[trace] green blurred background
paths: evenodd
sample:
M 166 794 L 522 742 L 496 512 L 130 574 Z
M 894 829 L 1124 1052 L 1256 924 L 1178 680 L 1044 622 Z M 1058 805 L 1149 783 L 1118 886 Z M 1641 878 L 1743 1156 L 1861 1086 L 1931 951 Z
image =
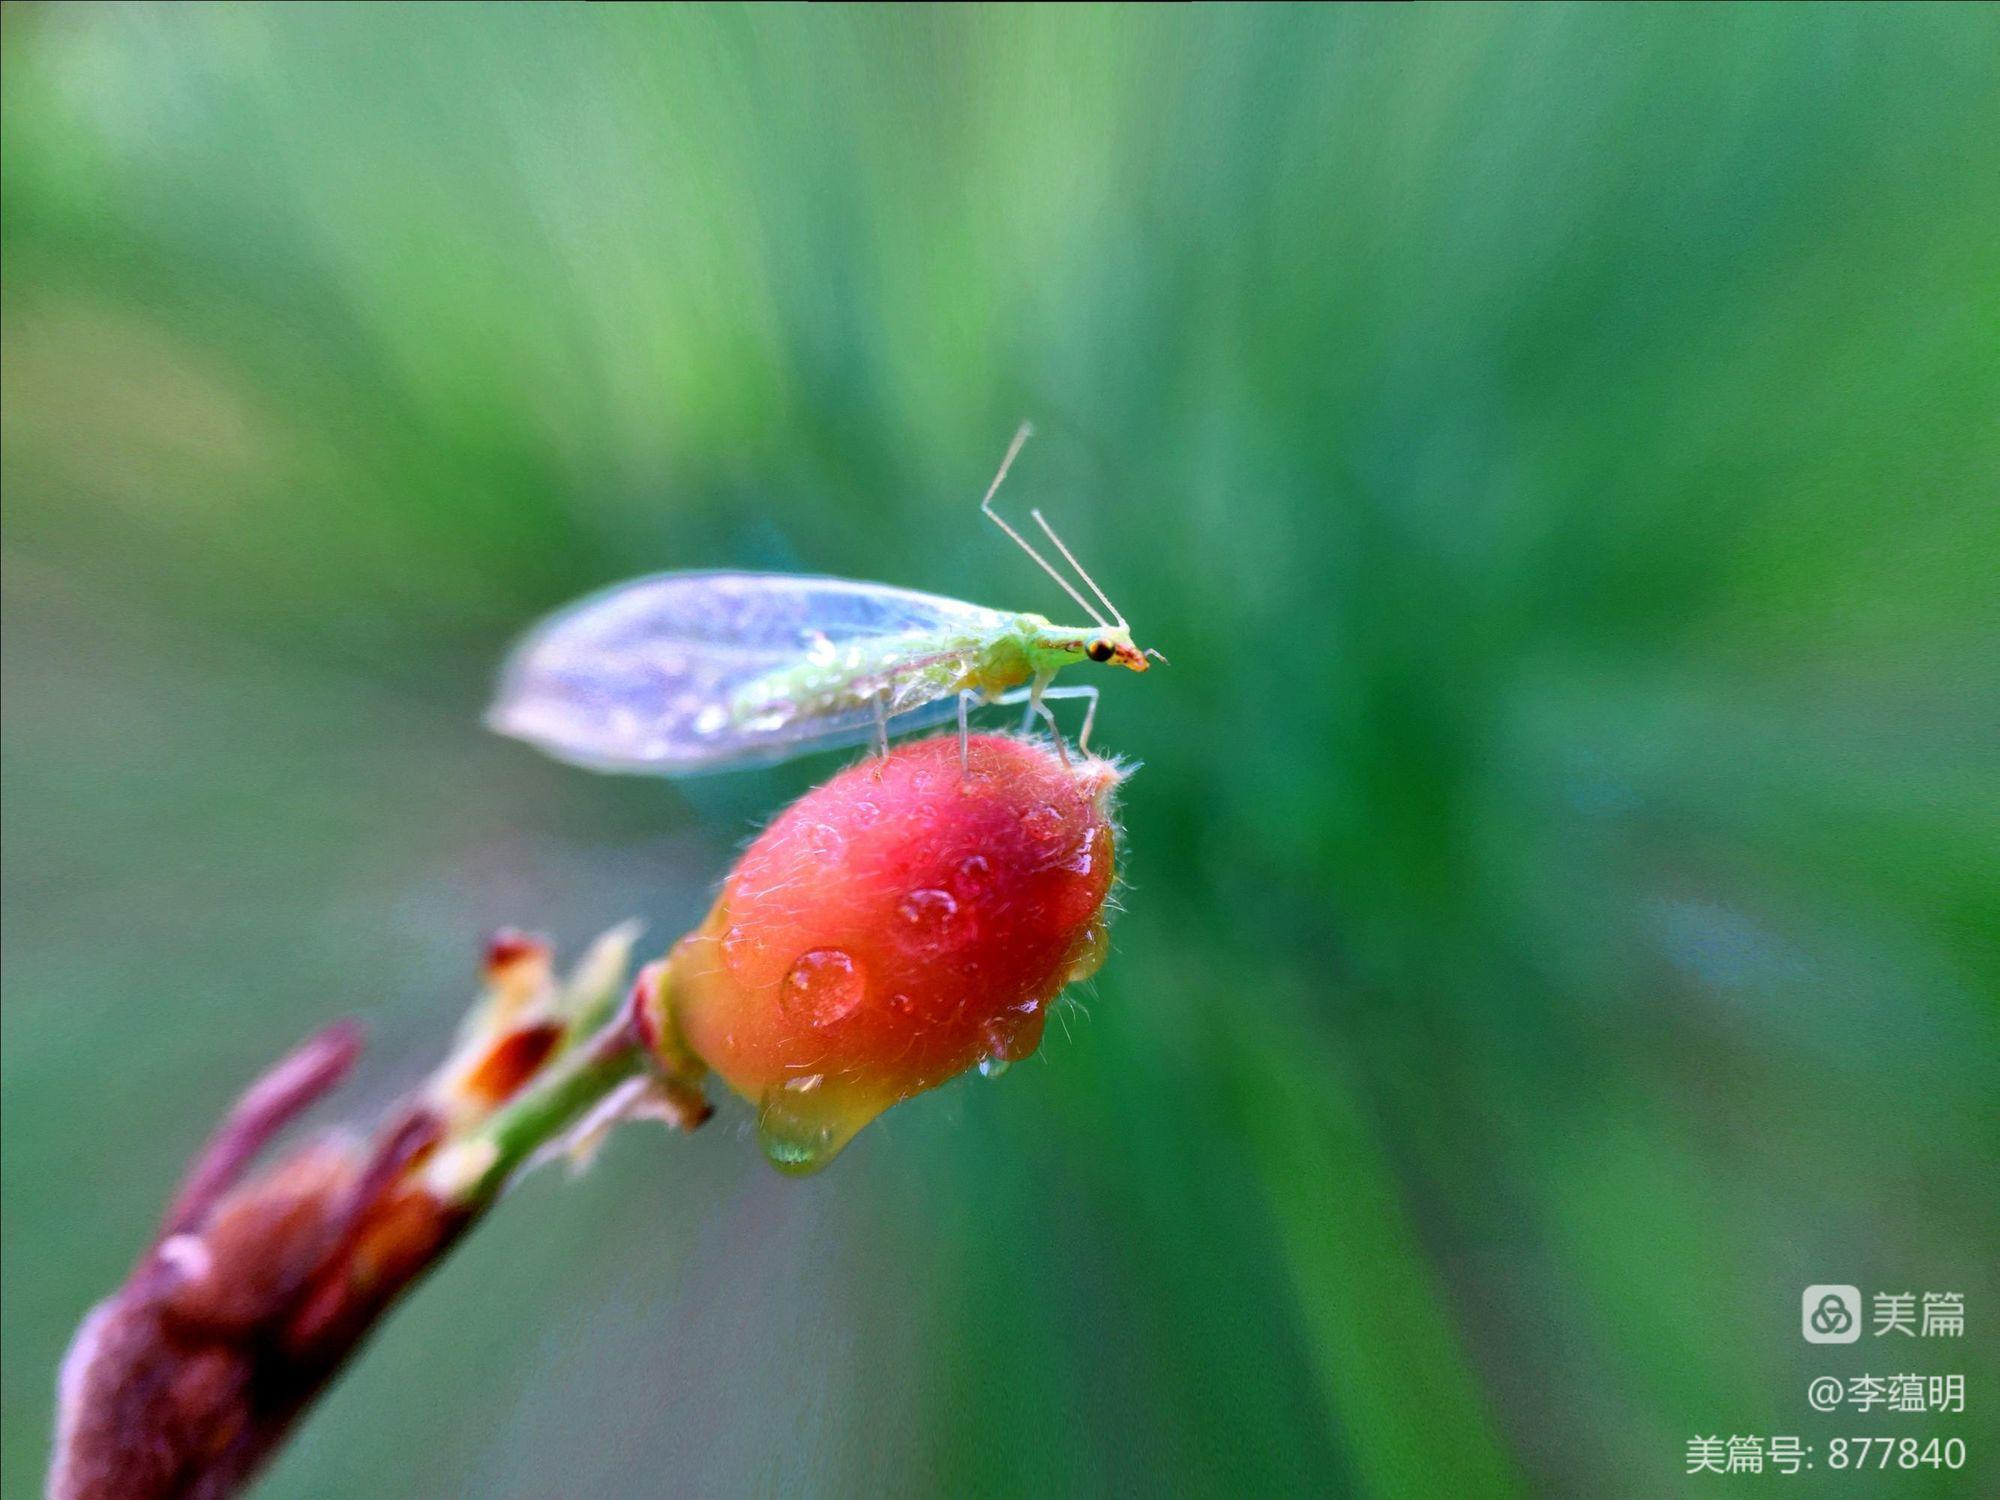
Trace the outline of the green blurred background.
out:
M 682 784 L 590 777 L 480 730 L 493 666 L 528 621 L 589 589 L 645 570 L 726 565 L 857 575 L 1060 616 L 1064 601 L 973 509 L 1015 422 L 1037 421 L 1008 503 L 1045 506 L 1170 669 L 1105 683 L 1100 743 L 1144 762 L 1127 795 L 1129 891 L 1112 962 L 1032 1064 L 900 1108 L 811 1182 L 771 1173 L 738 1106 L 690 1141 L 634 1130 L 581 1182 L 536 1178 L 401 1310 L 266 1481 L 269 1496 L 1291 1492 L 1385 1496 L 1995 1492 L 1997 995 L 2000 991 L 2000 22 L 1972 8 L 869 11 L 10 7 L 4 14 L 5 624 L 4 1471 L 8 1495 L 40 1484 L 56 1359 L 79 1313 L 124 1275 L 186 1154 L 255 1070 L 330 1016 L 364 1015 L 375 1045 L 336 1114 L 377 1108 L 429 1064 L 470 995 L 477 940 L 509 921 L 579 943 L 633 913 L 662 945 L 691 924 L 747 831 L 838 760 Z M 1684 1479 L 1693 1434 L 1965 1436 L 1967 1473 Z M 1804 1283 L 1966 1294 L 1968 1339 L 1811 1349 L 1796 1322 Z M 1966 1417 L 1811 1416 L 1810 1375 L 1965 1371 Z

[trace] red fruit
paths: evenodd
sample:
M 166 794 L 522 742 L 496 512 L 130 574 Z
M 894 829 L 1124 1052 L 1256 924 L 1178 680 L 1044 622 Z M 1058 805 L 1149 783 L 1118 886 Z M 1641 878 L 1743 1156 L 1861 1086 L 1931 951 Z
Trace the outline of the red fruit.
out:
M 739 860 L 706 922 L 675 948 L 663 986 L 676 1040 L 760 1108 L 760 1132 L 774 1163 L 795 1172 L 818 1168 L 880 1111 L 988 1059 L 1005 1063 L 1033 1052 L 1049 1006 L 1066 982 L 1094 970 L 1103 952 L 1103 908 L 1113 880 L 1114 832 L 1109 803 L 1120 773 L 1101 759 L 1062 760 L 1042 744 L 996 736 L 974 737 L 963 769 L 957 735 L 911 743 L 851 767 L 780 814 Z

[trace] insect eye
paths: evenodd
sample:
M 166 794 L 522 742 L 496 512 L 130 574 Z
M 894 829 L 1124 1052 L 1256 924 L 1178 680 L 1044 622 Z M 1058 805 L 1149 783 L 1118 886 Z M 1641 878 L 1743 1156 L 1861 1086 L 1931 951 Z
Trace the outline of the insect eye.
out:
M 1086 654 L 1093 662 L 1102 663 L 1110 661 L 1115 653 L 1115 648 L 1109 641 L 1098 639 L 1091 642 L 1086 649 Z

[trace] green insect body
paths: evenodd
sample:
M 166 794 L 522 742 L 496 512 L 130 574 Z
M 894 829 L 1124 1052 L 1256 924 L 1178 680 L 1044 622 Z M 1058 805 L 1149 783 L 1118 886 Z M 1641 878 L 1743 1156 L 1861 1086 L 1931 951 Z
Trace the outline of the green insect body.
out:
M 1087 749 L 1098 689 L 1049 686 L 1060 669 L 1082 660 L 1144 673 L 1157 653 L 1136 647 L 1125 621 L 1037 510 L 1032 517 L 1096 603 L 991 508 L 993 495 L 1029 429 L 1016 435 L 980 507 L 1092 617 L 1091 626 L 1061 627 L 1040 614 L 1006 612 L 880 584 L 789 575 L 718 572 L 660 574 L 615 586 L 546 620 L 517 648 L 505 671 L 488 723 L 571 762 L 595 769 L 681 775 L 770 761 L 870 739 L 886 750 L 888 736 L 957 715 L 963 737 L 970 703 L 1023 700 L 1056 732 L 1047 697 L 1081 697 L 1088 702 L 1077 744 Z
M 1062 667 L 1087 659 L 1114 661 L 1144 671 L 1145 659 L 1115 627 L 1061 628 L 1037 613 L 1006 616 L 997 628 L 986 630 L 911 631 L 884 637 L 862 638 L 838 647 L 822 636 L 802 661 L 750 680 L 739 689 L 727 706 L 696 727 L 761 731 L 780 728 L 798 718 L 824 719 L 861 709 L 891 719 L 952 694 L 969 693 L 990 702 L 1020 687 L 1044 688 Z

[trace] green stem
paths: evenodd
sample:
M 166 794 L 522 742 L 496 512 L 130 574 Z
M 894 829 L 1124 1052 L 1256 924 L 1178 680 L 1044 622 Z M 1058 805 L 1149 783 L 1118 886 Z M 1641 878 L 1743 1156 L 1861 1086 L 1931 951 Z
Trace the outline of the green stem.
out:
M 537 1150 L 558 1137 L 619 1085 L 642 1072 L 649 1064 L 645 1051 L 622 1016 L 558 1059 L 546 1075 L 445 1151 L 432 1183 L 441 1197 L 467 1207 L 484 1207 Z

